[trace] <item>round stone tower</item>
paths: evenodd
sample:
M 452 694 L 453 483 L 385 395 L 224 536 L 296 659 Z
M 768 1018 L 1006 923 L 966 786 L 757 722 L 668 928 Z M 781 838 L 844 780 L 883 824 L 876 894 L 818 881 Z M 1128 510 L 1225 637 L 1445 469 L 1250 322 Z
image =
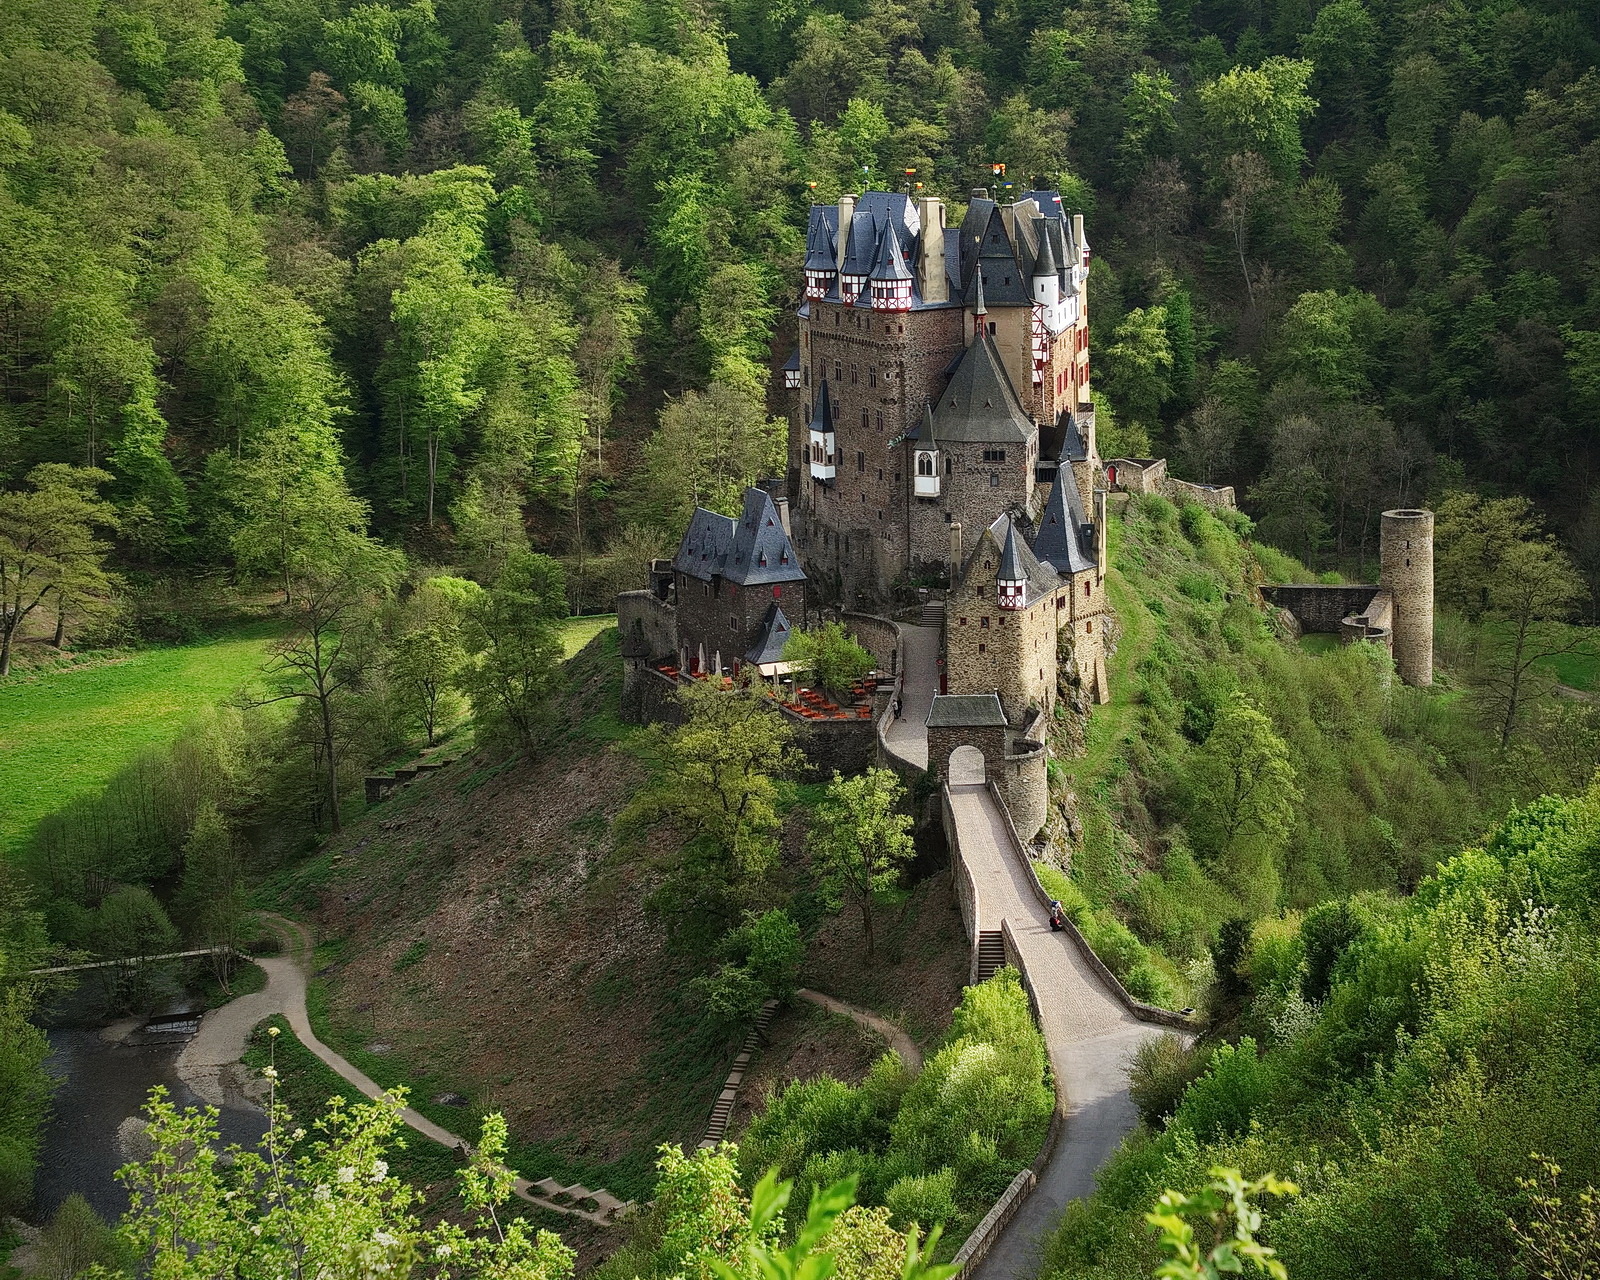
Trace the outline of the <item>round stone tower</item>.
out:
M 1429 686 L 1432 682 L 1433 621 L 1434 615 L 1433 512 L 1417 508 L 1385 511 L 1381 516 L 1380 583 L 1392 599 L 1392 653 L 1400 676 L 1408 685 Z

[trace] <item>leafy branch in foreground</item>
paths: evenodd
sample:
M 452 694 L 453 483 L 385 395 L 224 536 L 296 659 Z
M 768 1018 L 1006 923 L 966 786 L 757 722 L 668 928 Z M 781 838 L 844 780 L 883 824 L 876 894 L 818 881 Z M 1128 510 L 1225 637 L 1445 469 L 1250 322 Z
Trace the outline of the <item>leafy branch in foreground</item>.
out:
M 1220 1275 L 1243 1273 L 1246 1263 L 1274 1280 L 1287 1280 L 1287 1271 L 1272 1249 L 1255 1240 L 1263 1219 L 1253 1200 L 1262 1195 L 1297 1195 L 1299 1187 L 1270 1173 L 1247 1183 L 1236 1169 L 1215 1167 L 1210 1170 L 1211 1181 L 1193 1196 L 1171 1190 L 1164 1191 L 1146 1220 L 1160 1232 L 1160 1244 L 1170 1257 L 1154 1272 L 1158 1280 L 1219 1280 Z M 1207 1251 L 1196 1237 L 1195 1223 L 1209 1228 L 1213 1243 Z

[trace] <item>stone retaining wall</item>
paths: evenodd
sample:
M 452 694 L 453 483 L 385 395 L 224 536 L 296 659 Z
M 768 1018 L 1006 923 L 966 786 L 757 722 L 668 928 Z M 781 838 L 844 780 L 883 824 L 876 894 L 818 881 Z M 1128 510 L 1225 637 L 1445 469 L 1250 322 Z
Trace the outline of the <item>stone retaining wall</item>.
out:
M 876 615 L 846 610 L 842 613 L 841 620 L 846 629 L 862 647 L 872 653 L 880 672 L 898 673 L 898 652 L 899 634 L 897 625 L 888 619 Z

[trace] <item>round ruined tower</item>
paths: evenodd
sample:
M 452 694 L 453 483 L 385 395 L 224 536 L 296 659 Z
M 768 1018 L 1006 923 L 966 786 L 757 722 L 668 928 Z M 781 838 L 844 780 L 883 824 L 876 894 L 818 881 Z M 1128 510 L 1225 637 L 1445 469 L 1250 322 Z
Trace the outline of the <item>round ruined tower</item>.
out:
M 1433 539 L 1433 512 L 1420 509 L 1397 509 L 1381 514 L 1380 584 L 1392 598 L 1392 652 L 1401 679 L 1413 686 L 1427 686 L 1432 684 L 1434 600 Z

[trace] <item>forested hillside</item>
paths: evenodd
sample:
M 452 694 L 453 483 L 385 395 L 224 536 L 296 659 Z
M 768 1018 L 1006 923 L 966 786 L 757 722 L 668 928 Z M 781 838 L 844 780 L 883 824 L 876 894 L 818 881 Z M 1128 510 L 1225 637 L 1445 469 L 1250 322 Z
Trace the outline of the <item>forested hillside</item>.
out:
M 1090 296 L 1098 385 L 1119 426 L 1101 430 L 1106 452 L 1169 449 L 1189 476 L 1239 482 L 1266 534 L 1314 563 L 1371 552 L 1376 511 L 1460 480 L 1525 490 L 1556 519 L 1591 576 L 1600 568 L 1600 501 L 1593 496 L 1600 400 L 1600 310 L 1589 252 L 1600 235 L 1600 13 L 1558 0 L 1225 0 L 768 3 L 344 3 L 340 0 L 7 0 L 0 36 L 0 482 L 15 488 L 39 461 L 106 468 L 122 567 L 148 573 L 200 566 L 273 570 L 272 511 L 323 503 L 343 476 L 387 539 L 490 569 L 526 519 L 539 548 L 572 557 L 574 597 L 596 602 L 700 500 L 719 504 L 779 461 L 779 436 L 764 404 L 770 341 L 793 292 L 807 195 L 914 180 L 959 202 L 972 184 L 1046 184 L 1087 213 L 1097 256 Z

